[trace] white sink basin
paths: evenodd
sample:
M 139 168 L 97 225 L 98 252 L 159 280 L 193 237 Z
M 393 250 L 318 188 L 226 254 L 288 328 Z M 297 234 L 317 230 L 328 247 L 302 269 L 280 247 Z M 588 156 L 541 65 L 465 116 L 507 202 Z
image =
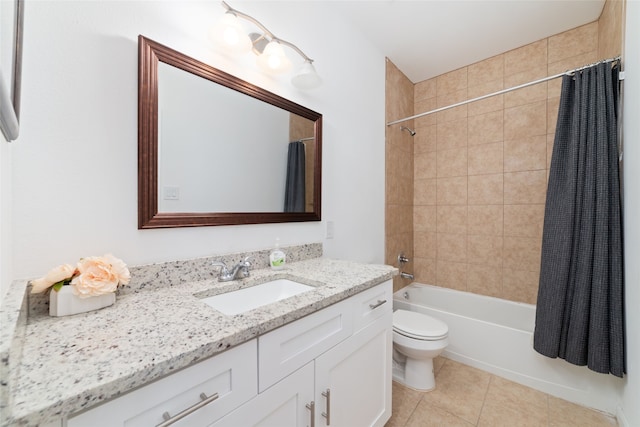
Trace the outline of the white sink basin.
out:
M 276 302 L 301 293 L 314 289 L 314 287 L 302 284 L 286 279 L 278 279 L 268 282 L 247 288 L 229 292 L 202 299 L 205 303 L 224 314 L 229 315 L 233 315 L 245 312 L 256 308 L 262 306 Z

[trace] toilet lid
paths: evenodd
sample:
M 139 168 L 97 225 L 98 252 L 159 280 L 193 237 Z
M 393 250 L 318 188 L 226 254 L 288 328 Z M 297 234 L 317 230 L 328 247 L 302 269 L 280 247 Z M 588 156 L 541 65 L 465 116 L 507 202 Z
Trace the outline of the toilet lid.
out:
M 446 324 L 439 320 L 425 314 L 406 310 L 396 310 L 393 314 L 393 327 L 396 332 L 411 338 L 426 340 L 435 340 L 445 338 L 448 334 L 448 328 Z

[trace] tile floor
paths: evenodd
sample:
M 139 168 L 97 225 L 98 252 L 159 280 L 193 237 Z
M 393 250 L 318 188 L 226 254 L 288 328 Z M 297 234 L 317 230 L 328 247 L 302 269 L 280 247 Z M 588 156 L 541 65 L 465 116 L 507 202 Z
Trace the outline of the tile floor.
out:
M 561 427 L 577 426 L 582 427 L 617 426 L 615 419 L 594 411 L 513 382 L 481 370 L 447 359 L 439 357 L 434 362 L 437 388 L 430 392 L 419 392 L 402 386 L 394 381 L 393 386 L 392 417 L 384 427 L 470 427 L 474 426 L 489 427 L 511 427 L 530 426 Z

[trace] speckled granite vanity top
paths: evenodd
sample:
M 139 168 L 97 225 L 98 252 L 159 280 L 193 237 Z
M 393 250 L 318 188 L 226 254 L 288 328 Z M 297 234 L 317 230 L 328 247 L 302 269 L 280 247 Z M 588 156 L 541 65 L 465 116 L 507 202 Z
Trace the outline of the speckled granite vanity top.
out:
M 33 425 L 81 410 L 171 373 L 355 294 L 393 277 L 398 271 L 391 266 L 363 264 L 319 258 L 311 258 L 287 264 L 285 270 L 273 271 L 257 264 L 248 279 L 223 283 L 214 278 L 186 281 L 193 272 L 188 265 L 189 274 L 182 274 L 183 263 L 166 263 L 161 271 L 132 271 L 132 277 L 139 280 L 137 288 L 119 294 L 115 305 L 98 311 L 60 318 L 51 317 L 31 301 L 25 326 L 14 318 L 13 336 L 7 336 L 4 325 L 26 309 L 24 301 L 11 301 L 11 290 L 6 303 L 16 306 L 14 310 L 3 305 L 2 363 L 3 367 L 3 423 L 10 425 Z M 308 292 L 234 316 L 225 316 L 204 303 L 198 298 L 254 285 L 278 278 L 286 278 L 317 287 Z M 216 271 L 207 266 L 204 276 L 214 277 Z M 168 277 L 180 278 L 178 285 Z M 24 288 L 26 282 L 12 284 Z

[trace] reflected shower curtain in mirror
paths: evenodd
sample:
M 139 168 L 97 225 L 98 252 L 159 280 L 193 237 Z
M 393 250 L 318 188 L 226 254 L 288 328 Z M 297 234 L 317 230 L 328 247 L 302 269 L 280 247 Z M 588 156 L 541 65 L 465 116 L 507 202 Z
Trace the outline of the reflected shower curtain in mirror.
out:
M 601 63 L 577 72 L 572 76 L 564 76 L 548 185 L 543 234 L 540 278 L 534 336 L 534 349 L 545 356 L 562 358 L 575 365 L 585 366 L 594 371 L 622 377 L 625 372 L 622 229 L 619 173 L 617 111 L 619 81 L 617 64 Z
M 300 141 L 290 142 L 288 149 L 288 156 L 286 180 L 285 191 L 284 212 L 305 212 L 305 144 Z

